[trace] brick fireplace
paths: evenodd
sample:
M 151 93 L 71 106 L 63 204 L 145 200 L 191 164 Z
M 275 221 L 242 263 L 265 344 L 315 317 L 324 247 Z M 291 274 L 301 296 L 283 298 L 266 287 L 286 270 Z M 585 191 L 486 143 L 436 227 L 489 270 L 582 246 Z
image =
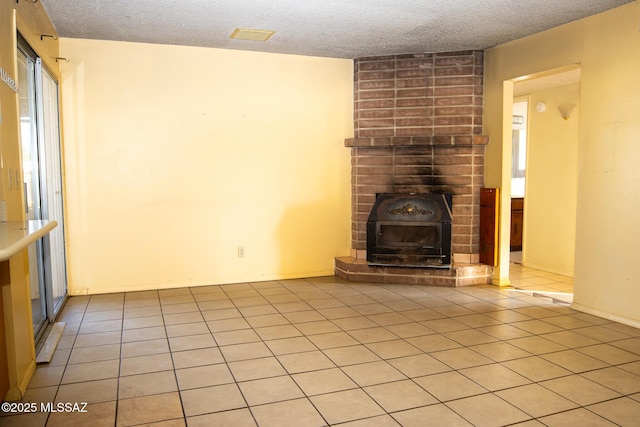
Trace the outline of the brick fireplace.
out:
M 352 150 L 352 256 L 336 258 L 336 274 L 348 280 L 382 283 L 400 283 L 457 286 L 490 282 L 491 267 L 479 264 L 479 235 L 480 189 L 483 185 L 484 148 L 489 139 L 482 135 L 483 75 L 483 51 L 465 51 L 445 53 L 430 53 L 361 58 L 354 60 L 354 120 L 355 138 L 345 139 L 345 146 Z M 447 271 L 424 268 L 382 267 L 369 266 L 366 261 L 367 233 L 366 223 L 376 197 L 379 193 L 449 193 L 453 194 L 452 213 L 452 239 L 453 265 Z

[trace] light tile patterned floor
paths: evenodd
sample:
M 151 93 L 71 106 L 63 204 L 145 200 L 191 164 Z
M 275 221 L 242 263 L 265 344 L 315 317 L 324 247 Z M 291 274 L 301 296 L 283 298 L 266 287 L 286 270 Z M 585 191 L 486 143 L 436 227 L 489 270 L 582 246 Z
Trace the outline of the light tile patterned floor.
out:
M 509 273 L 512 286 L 524 292 L 528 292 L 532 295 L 541 295 L 553 298 L 566 303 L 571 303 L 573 299 L 574 282 L 573 277 L 562 275 L 523 266 L 521 262 L 522 252 L 511 252 L 510 274 Z
M 569 305 L 518 290 L 484 286 L 449 288 L 347 283 L 333 277 L 327 277 L 70 298 L 61 318 L 68 323 L 51 364 L 38 366 L 24 402 L 88 402 L 87 413 L 38 413 L 0 417 L 1 426 L 234 426 L 492 426 L 511 425 L 534 426 L 638 426 L 640 421 L 640 330 L 569 309 Z M 520 278 L 546 277 L 522 268 Z

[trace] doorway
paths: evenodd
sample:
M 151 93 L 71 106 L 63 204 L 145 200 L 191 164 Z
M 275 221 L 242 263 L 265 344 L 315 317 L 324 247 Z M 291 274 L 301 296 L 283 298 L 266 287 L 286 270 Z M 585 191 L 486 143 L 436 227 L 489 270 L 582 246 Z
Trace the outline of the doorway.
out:
M 28 247 L 29 271 L 33 327 L 36 342 L 43 336 L 49 323 L 54 321 L 61 309 L 67 297 L 67 286 L 62 197 L 62 183 L 58 83 L 52 74 L 44 67 L 40 58 L 22 37 L 18 36 L 17 58 L 19 87 L 20 143 L 22 166 L 22 188 L 24 196 L 25 220 L 55 220 L 59 225 L 48 235 Z M 19 185 L 19 177 L 15 177 L 15 185 Z
M 512 141 L 511 184 L 511 226 L 510 241 L 511 261 L 521 264 L 523 247 L 524 229 L 525 175 L 527 158 L 526 153 L 527 149 L 528 119 L 528 98 L 523 99 L 514 99 L 513 107 L 512 126 Z
M 512 179 L 512 202 L 521 197 L 522 219 L 521 229 L 523 237 L 521 253 L 511 252 L 510 275 L 511 282 L 514 287 L 547 292 L 572 293 L 575 250 L 575 238 L 577 195 L 577 173 L 580 85 L 580 66 L 572 66 L 514 82 L 513 89 L 514 117 L 518 108 L 526 105 L 526 112 L 517 115 L 525 115 L 526 133 L 526 154 L 518 153 L 515 138 L 512 142 L 512 154 L 511 171 L 506 171 Z M 518 177 L 513 163 L 525 158 L 523 177 Z M 520 257 L 519 264 L 514 273 L 514 261 Z M 512 210 L 512 231 L 514 225 Z M 517 183 L 521 178 L 523 185 Z

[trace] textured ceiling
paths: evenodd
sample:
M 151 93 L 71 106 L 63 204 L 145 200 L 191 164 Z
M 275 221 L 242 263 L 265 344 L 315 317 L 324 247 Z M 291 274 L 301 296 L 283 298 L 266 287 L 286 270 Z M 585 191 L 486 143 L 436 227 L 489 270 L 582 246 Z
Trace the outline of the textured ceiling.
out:
M 341 58 L 353 58 L 378 55 L 484 49 L 632 2 L 628 0 L 333 0 L 52 0 L 39 0 L 35 7 L 44 6 L 60 37 L 111 40 L 209 47 Z M 233 40 L 228 37 L 236 27 L 277 31 L 267 42 Z

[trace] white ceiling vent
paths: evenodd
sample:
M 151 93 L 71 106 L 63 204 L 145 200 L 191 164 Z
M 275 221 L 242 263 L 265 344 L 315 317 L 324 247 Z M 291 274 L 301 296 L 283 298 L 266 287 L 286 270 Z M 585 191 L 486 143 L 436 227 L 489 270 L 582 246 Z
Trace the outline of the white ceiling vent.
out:
M 275 32 L 275 31 L 260 30 L 250 29 L 236 28 L 230 36 L 230 38 L 244 40 L 261 41 L 263 42 L 268 40 Z

